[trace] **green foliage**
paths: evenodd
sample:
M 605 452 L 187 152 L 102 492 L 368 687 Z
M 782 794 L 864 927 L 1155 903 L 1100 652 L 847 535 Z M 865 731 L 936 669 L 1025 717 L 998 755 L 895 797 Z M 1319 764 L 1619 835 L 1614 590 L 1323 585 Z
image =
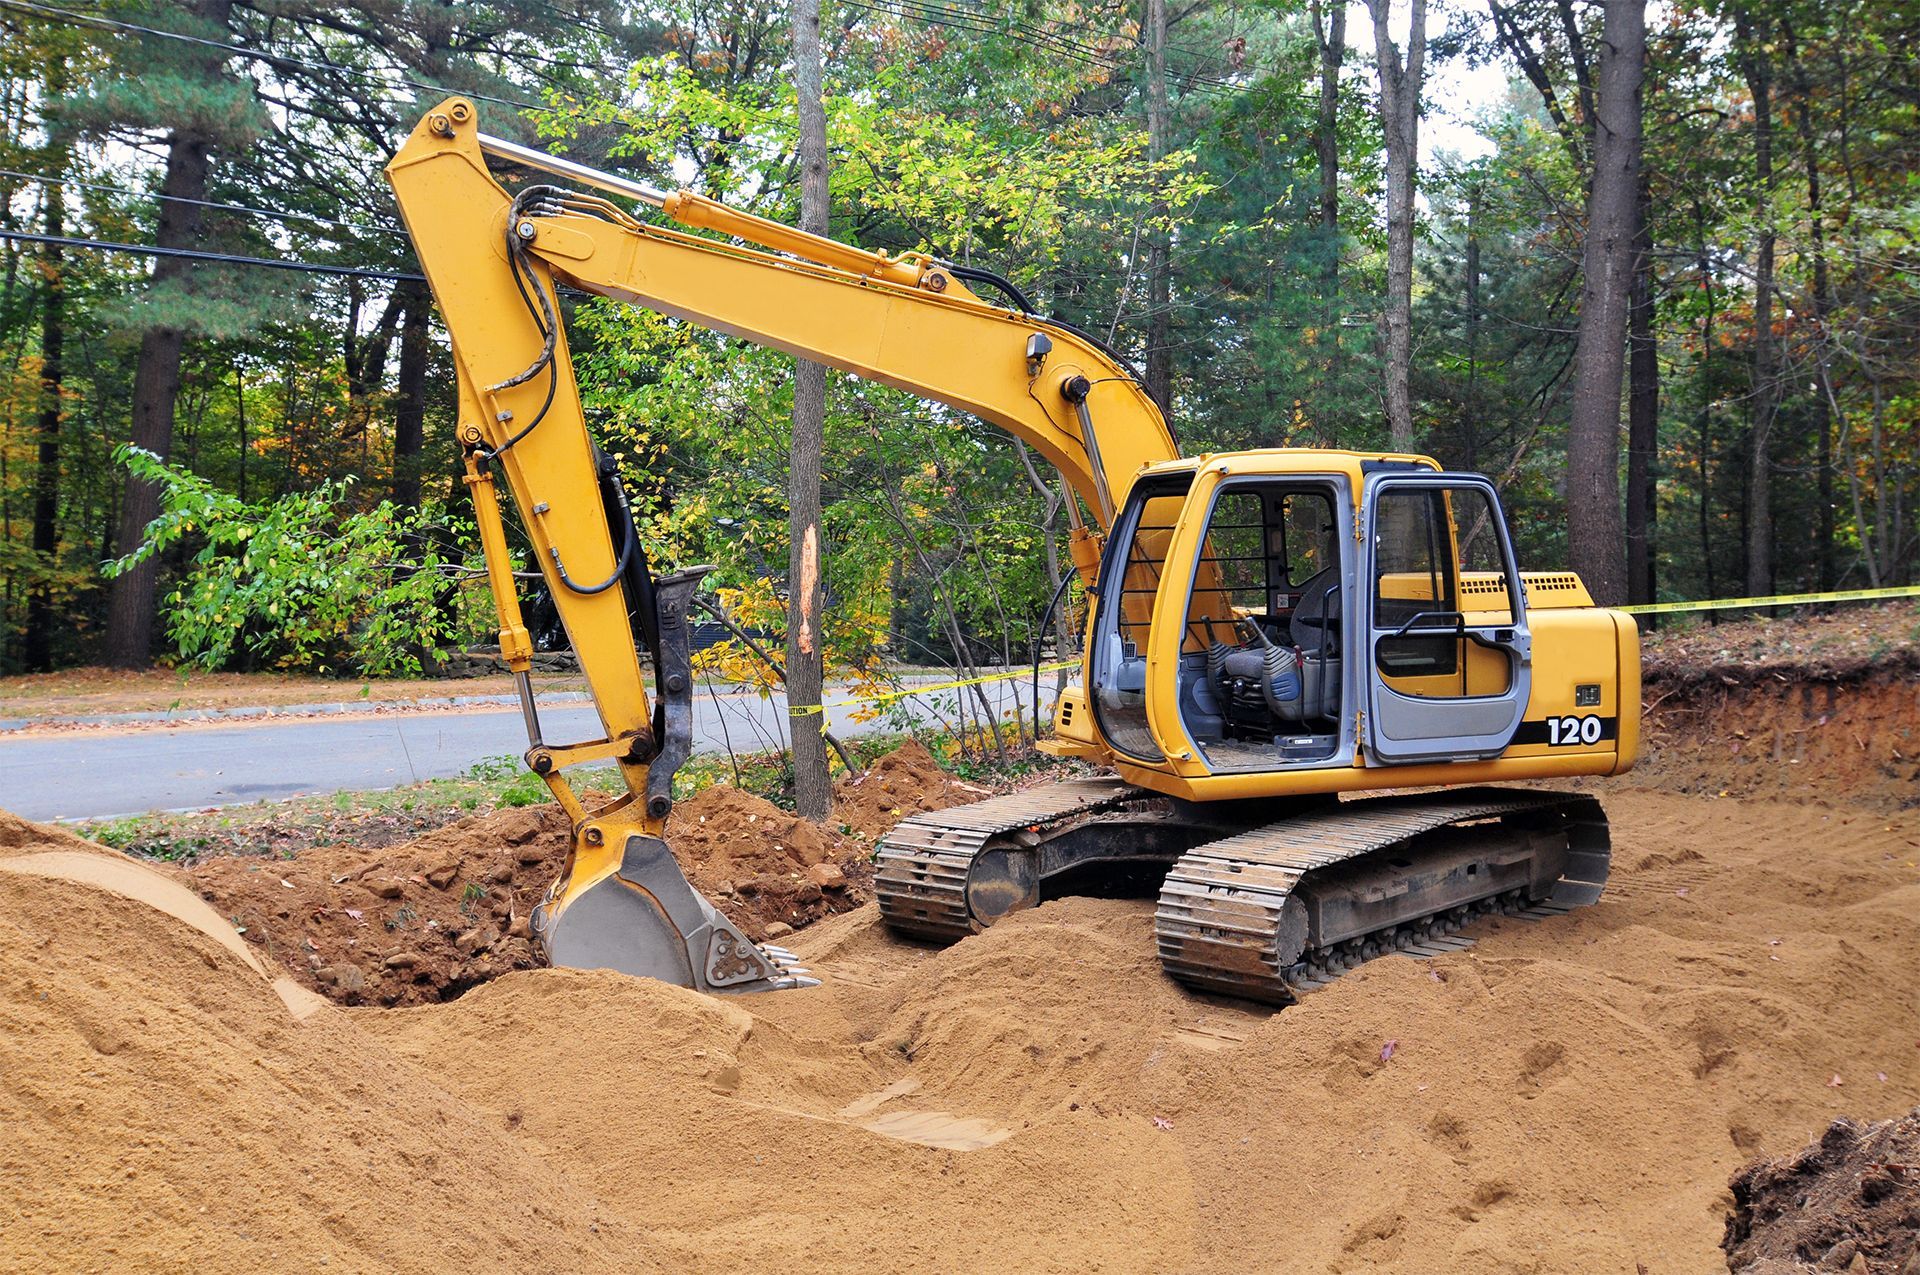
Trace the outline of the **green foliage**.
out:
M 116 455 L 136 476 L 162 486 L 162 510 L 136 551 L 106 566 L 109 576 L 176 547 L 190 550 L 189 564 L 167 601 L 168 633 L 182 659 L 201 668 L 272 667 L 378 676 L 419 675 L 423 656 L 448 641 L 470 637 L 473 617 L 448 603 L 465 565 L 442 550 L 449 527 L 430 513 L 406 514 L 385 501 L 362 513 L 343 508 L 348 479 L 260 503 L 246 503 L 184 469 L 127 446 Z
M 1330 139 L 1339 161 L 1337 232 L 1319 224 L 1318 52 L 1304 4 L 1182 7 L 1168 54 L 1171 116 L 1165 156 L 1149 157 L 1138 5 L 1024 0 L 1019 5 L 833 11 L 828 76 L 834 236 L 874 249 L 933 252 L 1009 276 L 1046 312 L 1089 329 L 1139 363 L 1149 320 L 1148 242 L 1169 232 L 1173 421 L 1186 451 L 1289 444 L 1379 447 L 1380 147 L 1369 49 L 1349 48 Z M 0 670 L 19 667 L 27 597 L 51 590 L 56 664 L 96 657 L 125 476 L 112 451 L 128 434 L 142 334 L 170 328 L 187 334 L 168 463 L 204 486 L 158 557 L 164 628 L 199 664 L 405 671 L 430 642 L 483 627 L 485 601 L 392 563 L 450 570 L 465 557 L 444 515 L 381 514 L 377 497 L 418 483 L 429 508 L 465 509 L 456 471 L 454 368 L 442 332 L 428 332 L 424 397 L 403 403 L 396 376 L 406 287 L 195 263 L 160 278 L 143 258 L 6 243 L 0 255 Z M 113 17 L 298 59 L 258 63 L 199 45 L 0 12 L 0 169 L 68 177 L 61 233 L 150 244 L 164 213 L 194 208 L 196 248 L 405 271 L 417 268 L 377 173 L 424 103 L 374 86 L 396 75 L 478 92 L 486 129 L 791 222 L 798 188 L 783 5 L 664 0 L 637 8 L 600 0 L 202 6 L 114 0 Z M 1774 69 L 1773 189 L 1756 180 L 1756 117 L 1725 5 L 1682 6 L 1655 18 L 1646 101 L 1661 392 L 1656 547 L 1665 597 L 1723 594 L 1743 575 L 1755 381 L 1754 246 L 1762 227 L 1776 235 L 1782 406 L 1769 443 L 1780 588 L 1911 580 L 1920 558 L 1920 372 L 1915 103 L 1904 87 L 1913 41 L 1894 7 L 1772 0 L 1743 6 Z M 1449 160 L 1424 128 L 1413 373 L 1419 445 L 1446 464 L 1486 469 L 1501 485 L 1530 565 L 1565 561 L 1564 450 L 1585 176 L 1531 84 L 1519 76 L 1476 108 L 1487 156 Z M 835 377 L 827 422 L 825 640 L 835 673 L 881 683 L 898 664 L 1025 659 L 1064 522 L 1008 442 L 987 426 L 874 385 Z M 788 359 L 631 308 L 568 300 L 577 367 L 596 440 L 620 456 L 656 564 L 709 562 L 739 619 L 778 638 L 784 621 Z M 1561 7 L 1519 0 L 1503 8 L 1539 47 L 1563 109 L 1584 127 Z M 1462 57 L 1502 59 L 1485 14 L 1462 10 L 1430 55 L 1432 118 Z M 58 279 L 67 330 L 57 438 L 41 438 L 40 329 Z M 206 139 L 207 207 L 158 199 L 169 142 L 184 129 Z M 55 549 L 32 548 L 40 444 L 58 442 Z M 9 227 L 51 228 L 46 186 L 0 176 Z M 770 676 L 738 647 L 713 657 L 715 677 Z M 424 450 L 400 455 L 396 418 L 424 415 Z M 1813 281 L 1819 245 L 1831 276 L 1820 322 Z M 281 545 L 269 554 L 234 537 L 243 524 Z M 1479 260 L 1477 305 L 1468 305 L 1468 248 Z M 1598 6 L 1574 14 L 1591 51 Z M 529 116 L 502 102 L 551 104 Z

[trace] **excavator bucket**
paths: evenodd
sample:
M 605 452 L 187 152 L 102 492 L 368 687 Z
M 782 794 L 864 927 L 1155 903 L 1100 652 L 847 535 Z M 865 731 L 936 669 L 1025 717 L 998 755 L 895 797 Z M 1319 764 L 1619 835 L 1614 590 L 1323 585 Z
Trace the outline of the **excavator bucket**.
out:
M 532 917 L 535 936 L 554 966 L 585 969 L 608 969 L 689 987 L 702 992 L 741 992 L 786 990 L 820 985 L 787 949 L 753 943 L 691 886 L 664 841 L 655 836 L 630 835 L 616 870 L 591 885 L 539 906 Z
M 584 969 L 608 969 L 710 992 L 776 991 L 820 985 L 787 949 L 755 944 L 691 885 L 664 840 L 648 831 L 620 828 L 617 820 L 576 827 L 577 844 L 566 874 L 531 915 L 534 938 L 552 966 Z M 635 553 L 626 570 L 631 593 L 640 600 L 642 634 L 654 657 L 660 694 L 655 721 L 657 746 L 646 773 L 645 808 L 661 828 L 672 805 L 672 779 L 692 749 L 691 662 L 688 609 L 707 567 L 693 567 L 652 578 L 642 553 Z M 610 522 L 631 534 L 631 518 L 610 463 L 602 468 Z M 536 742 L 530 764 L 542 746 Z

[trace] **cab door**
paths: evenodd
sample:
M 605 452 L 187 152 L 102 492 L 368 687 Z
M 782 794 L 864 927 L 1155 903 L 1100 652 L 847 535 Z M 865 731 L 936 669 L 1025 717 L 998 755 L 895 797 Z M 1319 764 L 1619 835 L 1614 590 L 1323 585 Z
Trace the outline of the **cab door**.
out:
M 1367 746 L 1373 762 L 1398 764 L 1493 758 L 1506 750 L 1522 720 L 1530 695 L 1531 647 L 1522 588 L 1505 522 L 1493 486 L 1477 474 L 1398 472 L 1370 474 L 1364 486 L 1364 542 L 1360 577 L 1366 658 Z

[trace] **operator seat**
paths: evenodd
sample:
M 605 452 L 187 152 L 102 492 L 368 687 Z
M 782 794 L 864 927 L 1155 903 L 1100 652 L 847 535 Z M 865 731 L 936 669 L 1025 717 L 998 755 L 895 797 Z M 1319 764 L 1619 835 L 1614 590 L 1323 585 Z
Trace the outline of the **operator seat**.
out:
M 1299 651 L 1302 678 L 1301 719 L 1333 718 L 1339 714 L 1341 674 L 1340 638 L 1341 583 L 1337 567 L 1331 566 L 1310 577 L 1300 588 L 1300 596 L 1290 618 L 1290 640 Z

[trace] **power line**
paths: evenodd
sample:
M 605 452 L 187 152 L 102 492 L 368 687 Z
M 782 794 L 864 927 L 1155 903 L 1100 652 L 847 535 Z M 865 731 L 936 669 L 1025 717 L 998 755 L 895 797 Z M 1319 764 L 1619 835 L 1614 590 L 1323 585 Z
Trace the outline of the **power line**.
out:
M 332 63 L 267 52 L 249 47 L 34 3 L 30 0 L 0 0 L 0 6 L 45 19 L 62 20 L 71 25 L 132 32 L 211 48 L 274 65 L 294 66 L 343 75 L 391 89 L 398 84 L 414 89 L 449 95 L 460 95 L 519 110 L 546 113 L 551 108 L 494 96 L 471 90 L 455 90 L 401 76 L 388 77 Z
M 220 253 L 201 250 L 155 246 L 4 230 L 0 230 L 0 240 L 4 240 L 159 257 L 181 258 L 333 276 L 370 278 L 394 281 L 426 282 L 421 274 Z
M 118 194 L 134 198 L 148 198 L 218 210 L 250 214 L 285 221 L 301 221 L 339 228 L 404 237 L 406 233 L 400 229 L 332 219 L 310 214 L 278 211 L 269 209 L 140 191 L 70 178 L 58 178 L 16 170 L 0 168 L 0 175 L 44 184 L 56 184 Z

